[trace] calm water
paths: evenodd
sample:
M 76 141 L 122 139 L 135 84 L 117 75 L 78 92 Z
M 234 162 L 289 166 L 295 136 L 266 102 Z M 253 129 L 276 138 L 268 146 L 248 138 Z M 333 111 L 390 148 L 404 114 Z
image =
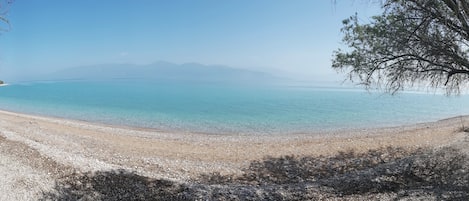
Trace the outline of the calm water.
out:
M 325 129 L 389 126 L 408 124 L 436 120 L 453 116 L 469 114 L 469 96 L 449 97 L 438 95 L 403 93 L 393 96 L 385 95 L 381 93 L 372 94 L 359 90 L 274 86 L 242 86 L 238 85 L 171 82 L 147 82 L 127 80 L 115 80 L 106 82 L 68 82 L 13 84 L 0 88 L 0 109 L 26 113 L 68 118 L 112 124 L 153 128 L 168 130 L 216 133 L 243 133 L 264 134 L 308 132 Z

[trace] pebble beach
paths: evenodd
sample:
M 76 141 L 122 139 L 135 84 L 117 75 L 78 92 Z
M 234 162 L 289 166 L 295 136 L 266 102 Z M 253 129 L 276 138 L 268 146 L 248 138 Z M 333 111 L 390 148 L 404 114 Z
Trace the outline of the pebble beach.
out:
M 54 192 L 54 187 L 60 179 L 73 174 L 112 171 L 124 171 L 131 172 L 146 178 L 167 180 L 178 183 L 196 183 L 200 175 L 208 175 L 214 173 L 221 175 L 242 175 L 244 170 L 254 161 L 284 156 L 305 157 L 322 157 L 333 156 L 337 153 L 351 151 L 355 153 L 364 153 L 370 150 L 386 147 L 397 147 L 405 150 L 434 149 L 441 147 L 465 147 L 461 144 L 467 138 L 466 133 L 460 130 L 464 125 L 469 126 L 469 117 L 459 117 L 426 123 L 396 127 L 351 130 L 342 130 L 269 136 L 265 135 L 220 135 L 197 133 L 174 133 L 149 129 L 105 125 L 89 122 L 37 116 L 0 111 L 0 184 L 0 200 L 38 200 L 47 192 Z

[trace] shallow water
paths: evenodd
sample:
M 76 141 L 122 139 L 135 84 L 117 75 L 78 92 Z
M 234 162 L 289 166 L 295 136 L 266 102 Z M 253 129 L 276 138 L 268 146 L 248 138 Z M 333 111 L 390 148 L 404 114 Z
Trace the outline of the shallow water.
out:
M 307 133 L 312 131 L 349 128 L 360 128 L 402 125 L 436 120 L 461 115 L 469 115 L 469 96 L 447 97 L 443 95 L 408 93 L 403 93 L 393 96 L 380 93 L 371 93 L 355 89 L 303 87 L 276 85 L 242 85 L 238 84 L 162 81 L 112 80 L 110 81 L 76 81 L 11 84 L 0 88 L 0 109 L 18 112 L 68 118 L 96 122 L 183 132 L 267 134 L 286 133 Z

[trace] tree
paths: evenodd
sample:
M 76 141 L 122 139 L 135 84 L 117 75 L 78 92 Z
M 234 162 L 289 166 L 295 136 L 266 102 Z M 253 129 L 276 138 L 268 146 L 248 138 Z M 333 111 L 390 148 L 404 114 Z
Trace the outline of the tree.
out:
M 10 7 L 14 0 L 0 0 L 0 32 L 7 31 L 9 30 L 10 25 L 9 21 L 6 17 L 6 15 Z M 5 28 L 6 25 L 9 28 Z
M 459 94 L 461 90 L 468 86 L 469 76 L 469 1 L 465 0 L 387 0 L 382 4 L 383 10 L 382 14 L 371 18 L 369 23 L 361 24 L 357 14 L 343 21 L 343 28 L 341 29 L 344 34 L 343 41 L 348 47 L 345 51 L 340 49 L 334 52 L 332 67 L 338 70 L 348 71 L 350 80 L 357 81 L 368 89 L 374 87 L 383 88 L 388 92 L 394 93 L 407 87 L 424 86 L 432 88 L 444 88 L 447 94 Z

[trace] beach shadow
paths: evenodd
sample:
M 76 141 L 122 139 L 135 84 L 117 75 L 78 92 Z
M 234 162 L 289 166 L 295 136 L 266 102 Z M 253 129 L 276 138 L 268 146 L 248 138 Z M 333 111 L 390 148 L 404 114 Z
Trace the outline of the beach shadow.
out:
M 190 200 L 183 197 L 184 188 L 183 186 L 168 180 L 163 180 L 153 179 L 139 175 L 135 173 L 123 170 L 117 170 L 113 171 L 98 171 L 98 172 L 82 174 L 78 173 L 71 174 L 57 182 L 52 192 L 45 192 L 40 200 Z
M 223 176 L 217 173 L 210 175 L 202 175 L 202 180 L 209 184 L 242 185 L 247 185 L 260 187 L 276 185 L 280 188 L 287 186 L 309 186 L 301 191 L 303 198 L 317 199 L 321 196 L 332 197 L 362 196 L 369 197 L 378 194 L 386 194 L 396 199 L 409 198 L 417 198 L 423 196 L 440 200 L 469 200 L 469 174 L 468 157 L 458 150 L 450 148 L 441 149 L 436 151 L 420 149 L 412 151 L 407 151 L 403 149 L 389 147 L 385 149 L 371 150 L 365 153 L 356 153 L 352 151 L 341 152 L 332 157 L 304 157 L 286 156 L 276 158 L 272 157 L 259 161 L 253 161 L 241 177 Z M 288 197 L 294 199 L 296 197 Z
M 215 173 L 200 176 L 198 180 L 185 183 L 181 183 L 167 180 L 144 177 L 132 172 L 121 170 L 69 175 L 57 182 L 53 191 L 45 192 L 41 200 L 313 200 L 329 198 L 343 198 L 349 196 L 363 196 L 360 198 L 369 198 L 377 194 L 390 194 L 394 199 L 426 197 L 441 200 L 469 200 L 469 169 L 467 163 L 467 156 L 454 149 L 442 149 L 438 151 L 422 150 L 407 151 L 399 148 L 385 148 L 387 149 L 372 150 L 365 153 L 343 152 L 331 157 L 300 157 L 290 156 L 266 158 L 259 161 L 253 161 L 243 174 L 238 176 Z
M 469 170 L 467 160 L 467 156 L 454 149 L 447 148 L 437 151 L 424 151 L 393 161 L 381 164 L 360 170 L 347 171 L 341 174 L 334 175 L 331 177 L 322 179 L 317 182 L 323 185 L 333 188 L 336 193 L 340 195 L 361 195 L 393 192 L 397 194 L 396 199 L 404 198 L 412 194 L 417 195 L 427 195 L 438 200 L 469 200 Z

